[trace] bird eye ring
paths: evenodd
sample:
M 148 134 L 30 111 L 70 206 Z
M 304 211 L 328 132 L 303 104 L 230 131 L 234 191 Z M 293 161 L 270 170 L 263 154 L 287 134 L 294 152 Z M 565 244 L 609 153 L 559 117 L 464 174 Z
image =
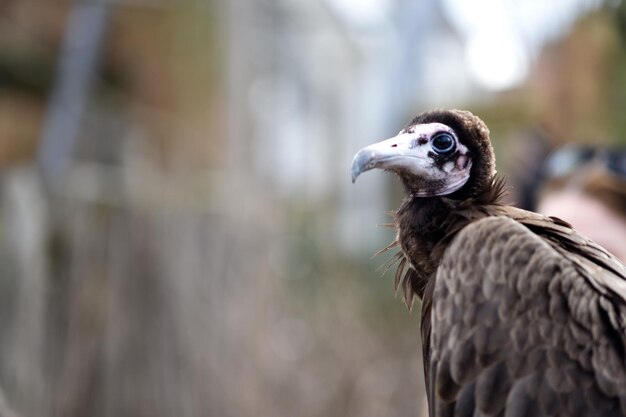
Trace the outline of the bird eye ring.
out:
M 454 137 L 450 133 L 442 132 L 437 134 L 432 138 L 431 143 L 432 149 L 437 153 L 443 155 L 449 154 L 454 151 L 456 143 Z

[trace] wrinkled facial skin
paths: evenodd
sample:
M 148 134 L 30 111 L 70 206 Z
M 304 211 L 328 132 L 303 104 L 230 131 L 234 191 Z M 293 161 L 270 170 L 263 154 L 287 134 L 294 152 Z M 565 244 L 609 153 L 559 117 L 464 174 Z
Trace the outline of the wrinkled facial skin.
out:
M 393 171 L 400 177 L 411 194 L 420 197 L 438 196 L 451 194 L 461 188 L 469 178 L 472 161 L 467 147 L 460 142 L 455 133 L 450 127 L 440 123 L 429 123 L 410 126 L 403 130 L 395 137 L 373 144 L 362 149 L 355 155 L 352 165 L 352 178 L 354 182 L 361 173 L 376 168 Z M 454 141 L 452 149 L 441 153 L 433 143 L 434 139 L 444 133 L 449 135 Z

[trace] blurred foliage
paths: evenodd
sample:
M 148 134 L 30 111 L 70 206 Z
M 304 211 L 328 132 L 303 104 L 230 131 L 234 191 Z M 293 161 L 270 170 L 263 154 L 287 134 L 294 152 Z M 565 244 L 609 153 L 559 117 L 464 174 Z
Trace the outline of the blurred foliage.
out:
M 15 91 L 25 95 L 32 95 L 36 97 L 44 97 L 51 86 L 52 80 L 54 57 L 37 55 L 27 50 L 12 50 L 11 48 L 4 47 L 0 56 L 0 88 L 6 92 Z

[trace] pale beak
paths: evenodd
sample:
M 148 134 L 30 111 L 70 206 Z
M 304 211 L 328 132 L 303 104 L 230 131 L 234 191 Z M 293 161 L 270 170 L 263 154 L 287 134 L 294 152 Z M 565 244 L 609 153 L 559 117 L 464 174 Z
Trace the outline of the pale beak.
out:
M 418 145 L 415 135 L 406 133 L 402 133 L 397 136 L 374 144 L 366 147 L 357 152 L 353 160 L 351 168 L 352 182 L 354 183 L 357 177 L 362 173 L 375 168 L 395 170 L 400 170 L 405 169 L 415 173 L 426 170 L 430 162 L 429 158 L 426 156 L 427 151 L 426 147 Z

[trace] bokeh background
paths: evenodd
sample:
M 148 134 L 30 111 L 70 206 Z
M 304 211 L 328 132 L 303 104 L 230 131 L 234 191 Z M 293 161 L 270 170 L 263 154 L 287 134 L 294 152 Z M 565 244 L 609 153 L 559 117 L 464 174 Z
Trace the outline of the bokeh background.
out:
M 416 112 L 435 107 L 462 107 L 478 113 L 490 125 L 501 171 L 514 186 L 511 199 L 523 206 L 538 163 L 551 148 L 567 142 L 605 144 L 625 142 L 626 131 L 626 2 L 615 0 L 416 0 L 1 0 L 0 7 L 0 417 L 317 416 L 418 416 L 424 411 L 418 308 L 409 313 L 381 268 L 390 256 L 371 256 L 394 238 L 394 231 L 377 225 L 390 222 L 389 212 L 399 205 L 402 192 L 392 176 L 370 172 L 352 186 L 349 171 L 352 156 L 362 146 L 394 135 Z

